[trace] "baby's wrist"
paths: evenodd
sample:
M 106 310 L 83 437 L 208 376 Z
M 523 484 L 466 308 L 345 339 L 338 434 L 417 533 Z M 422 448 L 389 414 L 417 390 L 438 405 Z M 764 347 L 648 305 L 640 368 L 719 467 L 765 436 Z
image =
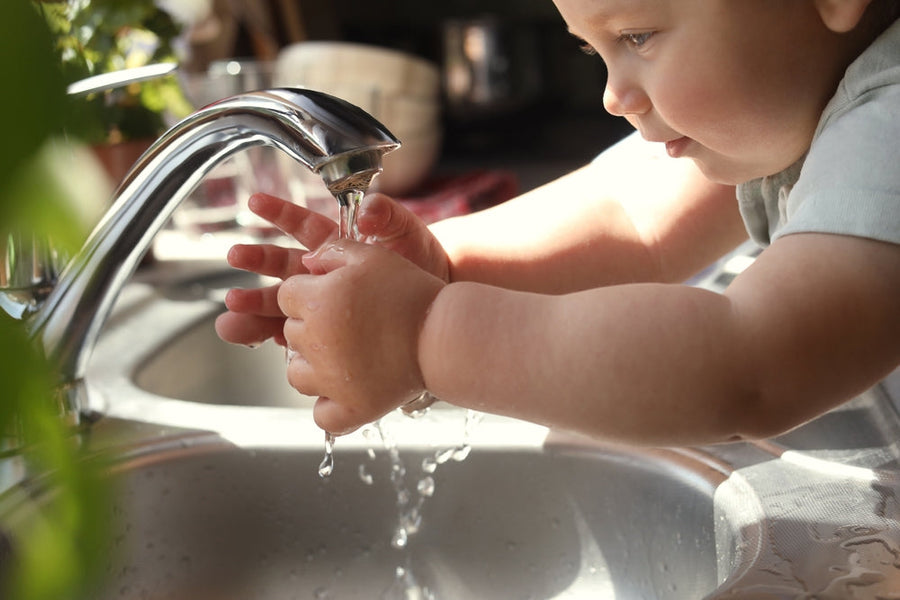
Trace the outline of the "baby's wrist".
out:
M 443 318 L 438 314 L 440 310 L 438 307 L 441 294 L 447 287 L 443 286 L 434 297 L 426 308 L 419 327 L 416 352 L 417 365 L 421 382 L 423 386 L 423 394 L 410 402 L 406 406 L 417 405 L 423 396 L 434 398 L 431 385 L 436 374 L 433 370 L 431 357 L 434 355 L 438 333 L 442 328 L 441 323 Z M 428 402 L 429 406 L 433 400 Z M 421 400 L 423 405 L 425 400 Z

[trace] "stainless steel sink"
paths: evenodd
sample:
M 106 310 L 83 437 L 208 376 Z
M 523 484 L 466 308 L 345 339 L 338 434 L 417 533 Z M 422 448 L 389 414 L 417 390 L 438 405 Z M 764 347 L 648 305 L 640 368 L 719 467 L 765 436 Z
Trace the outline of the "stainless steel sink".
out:
M 322 453 L 314 448 L 236 447 L 211 434 L 184 435 L 128 454 L 112 470 L 116 492 L 109 564 L 96 599 L 162 598 L 200 600 L 317 598 L 321 599 L 438 598 L 442 599 L 659 598 L 703 598 L 720 585 L 722 544 L 732 558 L 737 544 L 713 502 L 715 490 L 727 475 L 699 456 L 676 452 L 636 452 L 600 447 L 475 448 L 464 462 L 442 464 L 434 474 L 434 495 L 423 504 L 421 526 L 402 549 L 391 544 L 398 521 L 398 493 L 388 453 L 380 451 L 373 460 L 361 446 L 339 449 L 333 478 L 321 481 L 316 472 Z M 401 451 L 411 503 L 418 497 L 416 483 L 427 475 L 418 468 L 435 450 L 421 447 Z M 372 481 L 360 477 L 360 464 Z
M 141 365 L 134 374 L 134 382 L 139 388 L 160 396 L 195 402 L 215 404 L 294 407 L 311 406 L 314 399 L 300 394 L 288 384 L 286 377 L 285 350 L 270 341 L 255 349 L 224 343 L 216 336 L 212 316 L 190 326 L 151 355 L 145 364 Z
M 283 350 L 269 342 L 256 350 L 224 344 L 211 326 L 226 288 L 259 282 L 217 266 L 200 274 L 165 273 L 163 282 L 140 279 L 126 289 L 97 346 L 88 373 L 91 407 L 106 416 L 93 429 L 91 442 L 101 448 L 104 439 L 115 440 L 113 454 L 123 456 L 113 473 L 118 489 L 108 577 L 97 598 L 252 599 L 311 598 L 418 598 L 426 588 L 436 598 L 700 598 L 714 591 L 746 558 L 741 530 L 728 524 L 729 503 L 715 498 L 719 484 L 729 476 L 728 467 L 699 452 L 624 450 L 548 435 L 547 429 L 511 419 L 487 416 L 470 437 L 471 452 L 464 462 L 449 461 L 434 473 L 435 495 L 423 500 L 421 527 L 401 550 L 391 544 L 400 520 L 397 485 L 387 453 L 380 445 L 374 462 L 368 452 L 373 440 L 363 432 L 338 439 L 334 476 L 322 481 L 316 472 L 323 455 L 322 433 L 312 424 L 311 399 L 300 397 L 285 381 Z M 413 503 L 419 496 L 416 484 L 426 476 L 421 461 L 464 441 L 464 411 L 446 407 L 417 420 L 395 415 L 389 420 L 406 472 L 403 484 Z M 116 431 L 123 424 L 145 423 L 154 434 L 136 447 Z
M 102 416 L 86 438 L 90 448 L 113 457 L 116 494 L 107 573 L 96 599 L 403 599 L 608 598 L 618 600 L 645 598 L 875 598 L 900 588 L 900 488 L 897 443 L 900 427 L 895 407 L 875 391 L 768 443 L 738 443 L 699 449 L 627 449 L 579 439 L 513 419 L 488 416 L 465 438 L 465 412 L 445 405 L 416 420 L 393 414 L 386 422 L 399 447 L 403 468 L 393 467 L 387 451 L 363 431 L 338 439 L 334 476 L 324 481 L 316 474 L 323 450 L 322 435 L 311 418 L 312 399 L 300 396 L 285 381 L 283 350 L 270 343 L 254 350 L 224 344 L 212 329 L 227 288 L 261 283 L 217 264 L 162 264 L 138 276 L 124 290 L 94 352 L 86 377 L 86 405 Z M 428 476 L 421 464 L 464 442 L 469 457 L 441 465 L 434 474 L 434 496 L 420 496 L 417 484 Z M 50 499 L 26 487 L 16 503 L 2 498 L 0 512 L 14 510 L 20 523 Z M 391 544 L 400 523 L 409 523 L 408 509 L 422 498 L 421 525 L 402 548 Z

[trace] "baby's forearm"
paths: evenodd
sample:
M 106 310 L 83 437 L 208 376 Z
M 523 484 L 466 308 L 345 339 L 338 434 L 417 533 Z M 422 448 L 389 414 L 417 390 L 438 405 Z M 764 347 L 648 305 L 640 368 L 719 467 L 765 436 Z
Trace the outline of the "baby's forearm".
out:
M 654 284 L 619 286 L 557 297 L 506 291 L 475 284 L 452 284 L 439 294 L 428 316 L 420 339 L 419 358 L 426 385 L 435 395 L 454 404 L 631 443 L 666 444 L 716 442 L 730 438 L 744 415 L 749 389 L 730 327 L 731 312 L 728 298 L 694 288 Z
M 661 444 L 691 444 L 724 441 L 736 436 L 767 437 L 794 427 L 864 391 L 900 364 L 900 313 L 895 309 L 900 286 L 897 245 L 844 236 L 808 234 L 782 237 L 737 278 L 723 295 L 677 284 L 637 284 L 607 287 L 561 296 L 514 292 L 471 283 L 448 284 L 435 298 L 419 338 L 418 358 L 425 384 L 434 395 L 455 404 L 632 443 Z

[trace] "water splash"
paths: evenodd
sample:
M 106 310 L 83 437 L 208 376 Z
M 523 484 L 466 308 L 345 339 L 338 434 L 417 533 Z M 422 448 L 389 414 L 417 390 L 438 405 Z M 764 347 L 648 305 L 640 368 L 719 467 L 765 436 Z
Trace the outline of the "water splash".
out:
M 419 585 L 410 568 L 398 566 L 395 571 L 394 580 L 386 591 L 381 595 L 380 600 L 436 600 L 435 595 L 426 587 Z

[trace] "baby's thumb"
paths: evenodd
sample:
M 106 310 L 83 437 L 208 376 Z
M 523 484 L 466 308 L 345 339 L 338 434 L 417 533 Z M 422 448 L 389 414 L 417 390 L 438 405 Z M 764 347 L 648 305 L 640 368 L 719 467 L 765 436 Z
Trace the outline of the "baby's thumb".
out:
M 416 217 L 405 207 L 385 194 L 375 193 L 365 197 L 360 207 L 357 219 L 357 224 L 361 235 L 383 241 L 404 235 L 410 227 L 410 223 Z

